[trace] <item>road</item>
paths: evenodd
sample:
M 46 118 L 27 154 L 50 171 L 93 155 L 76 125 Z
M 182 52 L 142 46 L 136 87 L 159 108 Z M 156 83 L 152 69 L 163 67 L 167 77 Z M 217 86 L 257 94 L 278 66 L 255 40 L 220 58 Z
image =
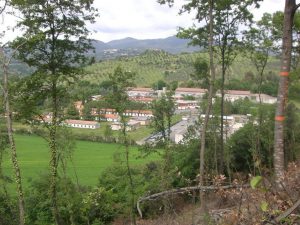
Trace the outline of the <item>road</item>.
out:
M 197 117 L 196 115 L 192 115 L 188 117 L 187 120 L 182 120 L 171 127 L 171 133 L 170 137 L 171 141 L 175 142 L 175 134 L 183 134 L 187 132 L 188 127 L 194 124 L 197 119 Z M 142 145 L 147 143 L 150 144 L 157 142 L 161 136 L 161 134 L 160 133 L 156 133 L 142 139 L 143 140 L 137 141 L 138 146 L 139 145 Z

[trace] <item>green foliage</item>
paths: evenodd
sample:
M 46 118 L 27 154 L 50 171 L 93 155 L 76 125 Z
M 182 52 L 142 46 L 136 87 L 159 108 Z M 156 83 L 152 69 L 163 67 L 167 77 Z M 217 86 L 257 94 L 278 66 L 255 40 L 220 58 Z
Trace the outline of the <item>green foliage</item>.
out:
M 256 187 L 261 183 L 262 179 L 262 177 L 260 176 L 256 176 L 252 178 L 250 182 L 250 185 L 252 189 L 258 188 Z
M 127 94 L 127 88 L 130 87 L 134 86 L 134 82 L 133 84 L 135 74 L 131 72 L 125 71 L 124 71 L 120 66 L 115 69 L 114 73 L 109 75 L 109 80 L 111 83 L 111 90 L 109 94 L 107 96 L 107 102 L 112 106 L 109 108 L 112 108 L 116 110 L 119 114 L 123 114 L 125 112 L 128 101 L 129 103 L 129 98 Z
M 101 175 L 99 179 L 99 183 L 100 187 L 104 187 L 106 190 L 110 190 L 114 197 L 113 197 L 111 205 L 116 206 L 115 211 L 127 217 L 128 217 L 130 211 L 131 203 L 130 195 L 128 194 L 130 190 L 130 186 L 127 180 L 123 178 L 127 176 L 127 169 L 122 165 L 122 161 L 118 161 L 112 166 L 107 168 Z M 144 166 L 131 166 L 131 175 L 132 173 L 135 194 L 137 197 L 141 197 L 145 195 L 145 193 L 155 193 L 161 191 L 160 187 L 161 179 L 161 165 L 154 162 L 150 162 Z M 159 212 L 160 201 L 155 204 L 149 203 L 143 204 L 143 210 L 144 216 L 150 215 Z
M 261 206 L 260 204 L 261 209 L 263 212 L 267 212 L 268 208 L 269 208 L 269 204 L 265 201 L 261 202 Z
M 68 107 L 66 113 L 67 118 L 70 119 L 79 119 L 79 113 L 74 104 L 71 103 Z
M 161 137 L 159 137 L 165 141 L 166 141 L 170 139 L 172 116 L 174 115 L 175 109 L 175 105 L 173 97 L 172 98 L 173 93 L 171 92 L 166 92 L 168 93 L 164 94 L 159 98 L 153 101 L 151 105 L 151 109 L 153 113 L 152 124 L 156 132 L 160 133 Z
M 158 81 L 152 84 L 152 88 L 155 90 L 161 90 L 165 87 L 167 87 L 167 86 L 166 82 L 162 80 L 158 80 Z
M 199 58 L 195 61 L 194 66 L 195 72 L 191 74 L 191 78 L 196 81 L 201 81 L 201 87 L 204 88 L 208 88 L 209 84 L 209 65 L 206 59 L 200 58 Z
M 111 60 L 106 60 L 89 66 L 85 68 L 86 73 L 84 79 L 96 84 L 103 82 L 103 90 L 110 86 L 108 79 L 108 75 L 113 73 L 119 65 L 127 71 L 131 71 L 135 73 L 135 82 L 137 86 L 152 86 L 154 81 L 163 80 L 169 85 L 177 81 L 180 86 L 184 85 L 185 82 L 190 79 L 190 75 L 195 72 L 194 65 L 197 59 L 200 58 L 204 60 L 208 59 L 208 55 L 205 51 L 192 53 L 185 53 L 173 55 L 159 51 L 149 51 L 138 56 L 130 57 L 124 57 Z M 248 58 L 243 56 L 242 54 L 238 54 L 235 61 L 231 66 L 228 75 L 231 78 L 235 78 L 241 81 L 241 75 L 249 71 L 254 71 L 255 69 Z M 270 63 L 266 69 L 269 70 L 273 70 L 277 71 L 277 61 L 274 57 L 270 57 Z
M 285 148 L 285 163 L 287 164 L 288 162 L 296 160 L 297 155 L 300 153 L 300 144 L 298 140 L 300 139 L 300 131 L 298 128 L 300 125 L 299 110 L 293 103 L 289 103 L 286 108 L 286 117 L 287 115 L 285 122 L 285 136 L 284 140 Z
M 177 174 L 178 175 L 173 178 L 173 185 L 178 187 L 184 186 L 188 186 L 195 182 L 199 169 L 199 153 L 200 143 L 198 139 L 195 138 L 184 144 L 185 145 L 180 145 L 174 148 L 174 150 L 172 153 L 172 167 L 177 169 Z
M 3 225 L 15 225 L 19 224 L 16 215 L 18 214 L 17 203 L 14 199 L 9 197 L 9 195 L 1 190 L 0 193 L 0 224 Z
M 83 198 L 83 203 L 82 210 L 91 224 L 96 225 L 101 225 L 110 224 L 113 220 L 118 214 L 119 212 L 118 205 L 114 204 L 116 196 L 111 192 L 113 191 L 108 191 L 101 187 L 97 187 L 99 188 L 95 188 L 91 191 L 87 192 Z
M 113 208 L 112 203 L 113 201 L 111 192 L 101 188 L 96 188 L 92 190 L 77 187 L 74 183 L 64 179 L 58 179 L 57 193 L 59 197 L 58 205 L 61 217 L 65 225 L 78 224 L 110 224 L 118 212 Z M 30 196 L 29 194 L 26 200 L 28 208 L 27 216 L 28 220 L 28 224 L 49 225 L 53 223 L 51 211 L 51 203 L 49 199 L 50 197 L 47 189 L 50 178 L 47 176 L 42 176 L 32 182 L 29 190 Z
M 68 90 L 69 92 L 69 97 L 71 101 L 81 101 L 84 103 L 85 103 L 91 99 L 89 98 L 93 95 L 97 95 L 101 93 L 101 90 L 98 89 L 102 87 L 99 85 L 98 85 L 94 83 L 90 83 L 89 81 L 85 80 L 79 80 L 72 84 Z
M 33 75 L 24 79 L 20 84 L 18 96 L 21 96 L 18 107 L 23 109 L 18 110 L 26 116 L 35 117 L 39 112 L 39 107 L 49 101 L 49 107 L 53 113 L 54 117 L 57 117 L 65 106 L 66 91 L 67 84 L 73 81 L 81 72 L 80 66 L 84 65 L 88 60 L 85 54 L 92 48 L 87 36 L 89 32 L 85 26 L 89 22 L 93 22 L 96 15 L 96 10 L 90 6 L 94 2 L 90 0 L 84 0 L 68 1 L 64 0 L 59 2 L 53 1 L 28 1 L 16 2 L 15 6 L 20 12 L 22 16 L 22 20 L 18 23 L 18 27 L 24 30 L 23 36 L 16 39 L 12 44 L 12 48 L 17 49 L 16 57 L 30 66 L 36 68 Z

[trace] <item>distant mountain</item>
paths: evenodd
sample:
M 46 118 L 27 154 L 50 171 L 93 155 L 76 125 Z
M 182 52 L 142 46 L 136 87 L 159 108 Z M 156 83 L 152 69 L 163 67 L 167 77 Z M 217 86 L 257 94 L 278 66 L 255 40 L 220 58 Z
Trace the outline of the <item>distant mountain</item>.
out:
M 91 57 L 95 57 L 97 61 L 101 60 L 110 59 L 114 59 L 121 56 L 124 57 L 136 56 L 139 55 L 147 50 L 162 50 L 169 53 L 174 54 L 182 53 L 184 52 L 188 53 L 195 52 L 201 49 L 197 47 L 188 46 L 189 40 L 180 39 L 175 36 L 172 36 L 167 38 L 161 39 L 150 39 L 140 40 L 130 37 L 118 40 L 114 40 L 106 43 L 98 40 L 92 40 L 92 44 L 95 49 L 94 51 L 88 51 L 87 56 Z M 30 68 L 26 65 L 17 61 L 11 66 L 14 73 L 22 75 L 30 74 L 34 69 Z
M 163 50 L 169 53 L 176 54 L 184 52 L 195 52 L 201 49 L 198 47 L 188 46 L 189 40 L 180 39 L 175 36 L 172 36 L 167 38 L 161 39 L 150 39 L 140 40 L 133 38 L 129 37 L 122 39 L 118 40 L 114 40 L 106 43 L 97 40 L 93 40 L 92 43 L 95 48 L 96 55 L 94 56 L 98 59 L 111 59 L 115 58 L 119 56 L 134 56 L 139 54 L 147 50 Z
M 97 40 L 92 40 L 92 44 L 95 49 L 96 52 L 100 52 L 106 50 L 106 49 L 110 49 L 112 47 L 107 44 L 101 41 Z
M 188 46 L 189 40 L 184 39 L 180 39 L 175 36 L 172 36 L 167 38 L 161 39 L 150 39 L 140 40 L 132 38 L 126 38 L 118 40 L 111 41 L 106 44 L 110 45 L 112 48 L 121 49 L 139 49 L 145 51 L 143 50 L 152 49 L 159 49 L 175 54 L 183 52 L 193 52 L 199 50 L 199 48 L 197 47 Z

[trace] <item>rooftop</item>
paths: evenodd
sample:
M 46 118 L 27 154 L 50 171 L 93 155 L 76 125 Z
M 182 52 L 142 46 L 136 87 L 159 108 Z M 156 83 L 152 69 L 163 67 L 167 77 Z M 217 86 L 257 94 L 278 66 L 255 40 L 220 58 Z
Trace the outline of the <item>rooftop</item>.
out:
M 207 92 L 207 89 L 195 88 L 178 88 L 177 87 L 176 92 L 190 92 L 199 93 L 203 93 Z
M 89 125 L 96 125 L 99 123 L 95 121 L 76 120 L 65 120 L 65 123 L 70 124 L 74 124 Z

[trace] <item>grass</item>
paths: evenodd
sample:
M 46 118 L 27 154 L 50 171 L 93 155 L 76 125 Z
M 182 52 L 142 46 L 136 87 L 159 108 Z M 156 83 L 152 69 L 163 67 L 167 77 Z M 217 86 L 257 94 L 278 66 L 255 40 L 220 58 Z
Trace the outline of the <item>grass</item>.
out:
M 122 158 L 122 157 L 117 156 L 122 154 L 124 150 L 122 146 L 118 144 L 111 144 L 82 141 L 77 141 L 73 156 L 74 165 L 70 162 L 67 164 L 69 165 L 68 174 L 71 178 L 75 180 L 75 170 L 80 184 L 92 186 L 97 184 L 99 176 L 104 169 L 113 164 L 115 157 Z M 48 171 L 49 159 L 49 149 L 45 140 L 37 136 L 15 135 L 18 154 L 18 159 L 20 166 L 25 187 L 27 187 L 31 179 L 35 179 L 40 174 L 44 174 Z M 158 160 L 159 156 L 153 154 L 145 159 L 140 157 L 137 147 L 130 147 L 130 154 L 131 152 L 130 162 L 132 165 L 143 164 L 152 160 Z M 12 169 L 12 165 L 8 154 L 5 154 L 3 168 L 5 174 L 11 176 L 13 172 Z
M 96 129 L 91 129 L 71 128 L 67 128 L 69 129 L 73 132 L 72 133 L 76 135 L 76 134 L 80 135 L 80 134 L 92 136 L 100 136 L 104 137 L 105 129 L 106 126 L 112 124 L 108 122 L 100 122 L 100 128 Z M 150 135 L 153 131 L 153 129 L 151 127 L 147 126 L 143 126 L 137 129 L 138 130 L 129 131 L 128 134 L 131 140 L 138 141 Z M 26 129 L 26 130 L 30 130 L 31 129 L 29 125 L 23 124 L 18 122 L 14 122 L 13 126 L 15 130 Z M 120 133 L 119 131 L 112 131 L 112 133 L 114 137 L 118 137 Z

